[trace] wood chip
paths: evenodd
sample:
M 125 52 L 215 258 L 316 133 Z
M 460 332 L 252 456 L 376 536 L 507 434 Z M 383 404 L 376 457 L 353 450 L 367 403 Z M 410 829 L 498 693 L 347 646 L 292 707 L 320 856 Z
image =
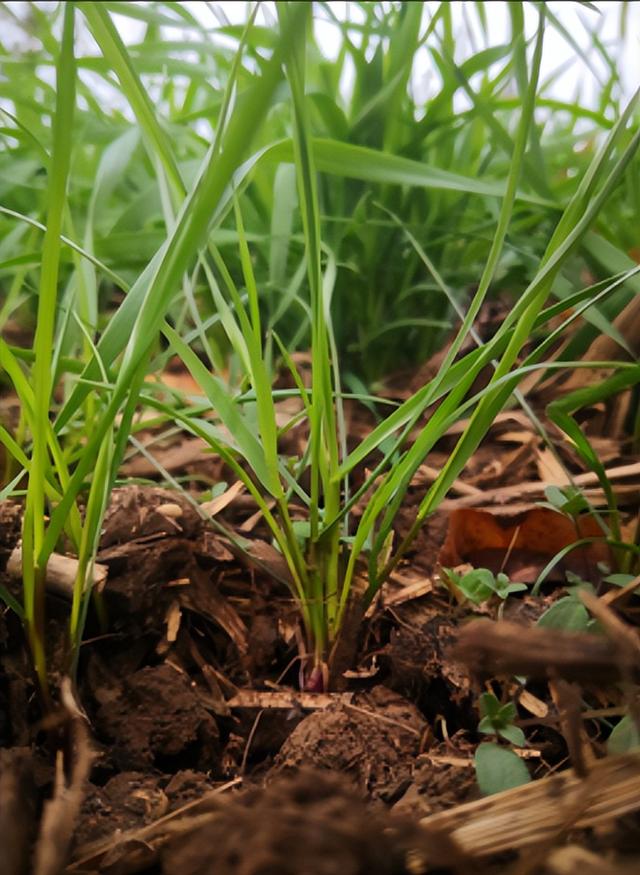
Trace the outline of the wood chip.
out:
M 431 483 L 435 481 L 440 475 L 440 470 L 426 465 L 421 465 L 416 473 L 413 483 L 418 485 L 422 482 Z M 453 492 L 457 492 L 461 495 L 466 495 L 473 496 L 481 494 L 482 490 L 477 487 L 462 481 L 463 480 L 455 479 L 450 487 Z
M 434 587 L 434 582 L 432 578 L 428 577 L 422 577 L 416 578 L 403 575 L 399 573 L 395 572 L 391 577 L 389 581 L 383 585 L 381 592 L 381 608 L 396 606 L 421 597 L 433 591 Z
M 513 623 L 482 620 L 472 622 L 462 628 L 451 655 L 479 676 L 524 675 L 531 678 L 546 679 L 551 676 L 587 683 L 613 684 L 627 674 L 640 680 L 640 658 L 621 651 L 616 642 L 597 635 L 564 632 L 538 627 L 525 627 Z
M 173 520 L 179 519 L 183 514 L 183 510 L 181 506 L 175 503 L 167 502 L 156 507 L 155 510 L 166 518 Z
M 240 526 L 238 530 L 244 533 L 250 533 L 263 518 L 263 512 L 259 509 L 245 520 Z M 270 511 L 275 506 L 275 502 L 271 499 L 267 501 L 267 505 Z
M 445 755 L 441 756 L 428 754 L 424 757 L 427 761 L 436 765 L 449 765 L 455 768 L 474 768 L 474 759 Z M 423 757 L 419 758 L 422 762 Z
M 335 704 L 351 704 L 353 697 L 353 693 L 316 693 L 285 691 L 264 691 L 243 689 L 238 691 L 234 697 L 227 701 L 227 706 L 232 709 L 258 709 L 262 710 L 277 709 L 290 710 L 296 708 L 304 710 L 323 710 Z
M 529 446 L 532 442 L 536 440 L 536 435 L 530 430 L 525 431 L 507 431 L 495 436 L 495 440 L 500 443 L 514 443 L 522 445 Z
M 578 777 L 572 770 L 538 780 L 517 788 L 435 814 L 421 820 L 420 826 L 437 840 L 440 835 L 447 835 L 458 850 L 470 857 L 485 857 L 504 852 L 552 842 L 574 828 L 587 828 L 614 821 L 626 814 L 640 810 L 640 753 L 606 758 L 596 762 L 585 779 Z M 449 861 L 429 859 L 431 863 L 444 865 Z
M 571 481 L 566 470 L 565 466 L 561 464 L 557 457 L 548 447 L 536 448 L 537 466 L 538 474 L 541 481 L 561 486 L 569 485 Z
M 55 553 L 50 556 L 47 566 L 45 586 L 48 590 L 64 598 L 69 599 L 73 598 L 74 583 L 78 571 L 79 563 L 77 558 Z M 22 577 L 22 549 L 19 545 L 12 552 L 6 566 L 7 573 L 13 578 L 19 581 Z M 108 567 L 95 562 L 93 568 L 94 586 L 97 592 L 103 592 L 108 576 Z
M 547 718 L 549 711 L 548 705 L 527 690 L 522 690 L 518 697 L 519 704 L 529 713 L 539 718 Z
M 476 507 L 480 505 L 488 506 L 492 504 L 507 504 L 513 500 L 521 499 L 525 496 L 538 497 L 543 497 L 545 488 L 555 483 L 540 481 L 534 481 L 482 491 L 479 495 L 467 495 L 458 497 L 454 499 L 446 499 L 440 504 L 440 509 L 448 511 L 463 507 Z M 614 483 L 640 476 L 640 462 L 611 468 L 606 471 L 608 479 Z M 573 482 L 576 486 L 583 487 L 598 484 L 598 477 L 593 471 L 573 476 Z M 637 496 L 638 492 L 638 486 L 635 482 L 630 485 L 631 492 Z
M 173 601 L 169 607 L 165 618 L 166 626 L 166 641 L 173 644 L 177 639 L 178 632 L 181 624 L 181 609 L 179 604 L 177 601 Z

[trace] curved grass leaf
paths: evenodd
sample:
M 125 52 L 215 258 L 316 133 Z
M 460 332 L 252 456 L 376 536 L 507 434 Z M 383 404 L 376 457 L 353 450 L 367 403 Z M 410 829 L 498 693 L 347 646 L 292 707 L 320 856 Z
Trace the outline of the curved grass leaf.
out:
M 160 329 L 166 312 L 180 284 L 181 278 L 207 240 L 212 213 L 223 194 L 267 111 L 271 97 L 280 80 L 283 48 L 289 41 L 301 38 L 305 14 L 304 5 L 292 10 L 290 22 L 280 35 L 278 46 L 263 72 L 233 114 L 222 137 L 222 147 L 219 153 L 208 157 L 192 190 L 182 206 L 171 234 L 144 274 L 144 294 L 130 332 L 123 337 L 123 319 L 118 317 L 122 310 L 117 311 L 109 325 L 114 340 L 120 349 L 126 344 L 124 356 L 109 404 L 87 446 L 85 455 L 76 468 L 64 499 L 53 514 L 41 553 L 45 555 L 52 551 L 69 509 L 85 478 L 92 468 L 101 442 L 128 393 L 129 386 L 140 365 L 147 357 Z M 111 363 L 99 345 L 107 367 Z M 122 306 L 126 308 L 131 292 Z

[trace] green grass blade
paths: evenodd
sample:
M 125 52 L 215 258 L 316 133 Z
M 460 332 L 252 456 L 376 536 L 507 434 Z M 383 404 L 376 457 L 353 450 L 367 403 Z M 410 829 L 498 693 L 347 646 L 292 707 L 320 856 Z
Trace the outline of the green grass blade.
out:
M 76 468 L 64 499 L 52 515 L 43 550 L 52 549 L 62 527 L 68 510 L 85 478 L 92 468 L 101 443 L 127 394 L 129 385 L 141 362 L 146 358 L 163 322 L 164 315 L 181 281 L 182 276 L 206 241 L 212 213 L 230 182 L 231 178 L 267 111 L 271 97 L 281 78 L 282 47 L 299 38 L 304 25 L 305 9 L 301 6 L 293 10 L 290 21 L 281 34 L 274 54 L 231 118 L 223 136 L 222 148 L 219 154 L 209 156 L 189 196 L 182 207 L 171 235 L 145 273 L 148 284 L 130 334 L 122 336 L 123 322 L 122 312 L 130 300 L 131 293 L 109 323 L 115 348 L 127 347 L 110 402 L 86 449 L 85 455 Z M 106 365 L 109 361 L 99 345 Z
M 74 32 L 74 8 L 71 4 L 65 8 L 62 39 L 57 70 L 56 112 L 53 121 L 53 150 L 49 169 L 47 225 L 43 247 L 37 323 L 34 343 L 33 392 L 34 401 L 32 435 L 33 442 L 23 526 L 23 580 L 24 612 L 37 674 L 43 691 L 47 689 L 46 660 L 44 649 L 44 617 L 43 613 L 44 579 L 49 551 L 43 551 L 45 536 L 45 505 L 46 485 L 50 462 L 48 454 L 49 412 L 52 389 L 52 352 L 60 256 L 60 237 L 66 201 L 66 192 L 72 146 L 72 124 L 75 100 L 75 68 L 73 48 Z

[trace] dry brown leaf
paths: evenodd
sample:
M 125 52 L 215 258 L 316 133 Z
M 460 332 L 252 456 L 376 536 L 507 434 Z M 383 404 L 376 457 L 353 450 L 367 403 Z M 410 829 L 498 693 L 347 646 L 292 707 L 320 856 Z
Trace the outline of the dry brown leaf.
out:
M 447 535 L 439 556 L 441 566 L 455 567 L 467 562 L 476 567 L 486 567 L 499 570 L 504 566 L 505 573 L 517 573 L 518 568 L 544 565 L 564 548 L 585 537 L 603 538 L 603 531 L 592 516 L 577 519 L 575 523 L 562 514 L 546 508 L 534 507 L 520 517 L 503 520 L 493 513 L 472 509 L 458 509 L 451 512 Z M 609 558 L 609 548 L 605 543 L 597 542 L 573 549 L 563 560 L 563 567 L 570 568 L 578 573 L 588 573 L 596 564 Z

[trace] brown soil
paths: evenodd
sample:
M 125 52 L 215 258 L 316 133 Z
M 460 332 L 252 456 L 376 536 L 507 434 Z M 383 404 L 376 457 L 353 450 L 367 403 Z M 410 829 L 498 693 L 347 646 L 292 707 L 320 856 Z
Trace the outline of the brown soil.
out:
M 332 705 L 326 710 L 313 712 L 302 720 L 291 733 L 280 749 L 272 771 L 278 772 L 310 766 L 350 776 L 358 786 L 375 798 L 381 798 L 390 803 L 403 794 L 411 781 L 412 767 L 420 748 L 427 726 L 425 719 L 413 704 L 382 686 L 377 686 L 369 693 L 354 697 L 353 703 Z
M 111 689 L 102 688 L 95 693 L 100 705 L 96 713 L 94 724 L 97 734 L 109 742 L 114 767 L 122 770 L 153 768 L 170 771 L 172 762 L 185 763 L 193 756 L 193 766 L 202 771 L 219 771 L 220 756 L 219 733 L 215 719 L 203 705 L 188 678 L 168 663 L 156 666 L 147 666 L 124 678 Z
M 327 875 L 342 873 L 348 875 L 400 875 L 421 871 L 419 855 L 421 840 L 418 830 L 407 821 L 389 815 L 381 808 L 374 808 L 343 779 L 336 775 L 302 769 L 294 776 L 276 781 L 265 790 L 253 790 L 223 806 L 195 832 L 170 843 L 163 855 L 163 874 L 168 875 Z M 408 868 L 411 853 L 414 857 L 414 867 Z

